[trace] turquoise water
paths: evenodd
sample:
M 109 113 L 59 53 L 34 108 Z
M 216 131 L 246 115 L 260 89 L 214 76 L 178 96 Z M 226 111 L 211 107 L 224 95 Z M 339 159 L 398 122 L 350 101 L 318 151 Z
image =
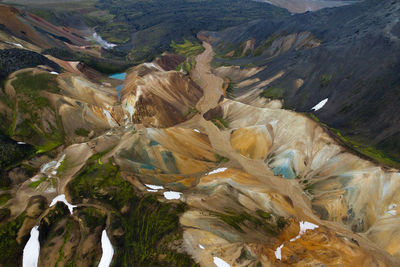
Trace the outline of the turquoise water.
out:
M 109 76 L 111 78 L 121 80 L 125 80 L 126 76 L 126 73 L 115 73 L 117 74 L 113 74 Z
M 115 73 L 117 74 L 113 74 L 109 76 L 111 78 L 120 80 L 124 81 L 126 77 L 126 73 Z M 118 98 L 120 101 L 121 95 L 121 91 L 123 87 L 123 84 L 119 85 L 116 88 L 118 92 Z

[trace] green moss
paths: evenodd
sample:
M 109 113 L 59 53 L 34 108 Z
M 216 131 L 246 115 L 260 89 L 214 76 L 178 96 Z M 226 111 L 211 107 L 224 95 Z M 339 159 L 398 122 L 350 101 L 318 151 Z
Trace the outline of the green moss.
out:
M 260 217 L 264 219 L 267 219 L 268 220 L 272 218 L 272 217 L 271 213 L 266 212 L 262 210 L 256 210 L 256 214 Z
M 59 256 L 55 264 L 55 267 L 57 267 L 59 263 L 63 260 L 64 256 L 64 250 L 66 243 L 70 240 L 71 230 L 71 225 L 70 221 L 68 221 L 66 227 L 66 232 L 64 236 L 64 241 L 60 249 Z
M 106 217 L 94 207 L 86 207 L 79 211 L 79 212 L 78 216 L 84 220 L 85 225 L 92 229 L 100 226 L 103 228 L 106 222 Z
M 218 117 L 212 119 L 212 122 L 220 129 L 227 128 L 229 127 L 229 123 L 223 118 L 218 116 Z
M 88 136 L 90 132 L 90 131 L 87 130 L 83 128 L 78 128 L 76 129 L 75 130 L 75 134 L 79 136 L 85 137 L 89 137 Z
M 0 206 L 2 206 L 8 202 L 8 200 L 12 199 L 11 198 L 11 195 L 6 193 L 7 194 L 4 194 L 0 195 Z
M 267 50 L 272 44 L 278 36 L 279 35 L 272 35 L 268 40 L 261 44 L 255 49 L 254 54 L 256 56 L 261 56 L 265 50 Z
M 41 177 L 40 180 L 33 182 L 28 186 L 32 188 L 37 188 L 41 183 L 47 179 L 46 177 Z
M 218 154 L 215 154 L 216 159 L 218 163 L 225 163 L 229 161 L 229 158 L 222 156 Z
M 284 88 L 276 87 L 272 87 L 274 88 L 268 88 L 264 90 L 260 95 L 266 98 L 275 99 L 282 99 L 285 97 L 285 93 L 286 93 Z
M 235 84 L 231 81 L 232 80 L 228 78 L 228 83 L 226 91 L 227 95 L 227 96 L 232 97 L 234 96 L 234 90 Z
M 332 74 L 328 73 L 327 74 L 323 74 L 319 79 L 320 85 L 322 87 L 327 87 L 330 83 L 333 76 Z
M 258 229 L 262 231 L 267 235 L 272 236 L 277 236 L 281 230 L 284 226 L 282 227 L 283 223 L 286 223 L 286 220 L 282 217 L 277 218 L 275 224 L 271 219 L 271 222 L 267 221 L 263 218 L 261 219 L 251 215 L 244 212 L 240 213 L 236 213 L 231 211 L 227 211 L 224 213 L 210 212 L 211 215 L 218 218 L 236 230 L 240 232 L 244 233 L 242 226 L 246 226 L 247 228 L 254 229 Z
M 16 219 L 5 223 L 0 226 L 0 265 L 5 266 L 21 266 L 21 259 L 24 243 L 25 242 L 18 243 L 17 240 L 18 233 L 25 219 L 25 212 L 24 214 L 19 215 Z
M 185 117 L 190 115 L 194 115 L 200 112 L 195 108 L 188 108 L 188 109 L 183 115 L 184 117 L 185 115 Z
M 38 154 L 40 153 L 44 153 L 52 150 L 60 146 L 63 142 L 59 140 L 48 140 L 42 145 L 40 145 L 36 147 L 37 149 L 36 153 Z
M 11 83 L 17 93 L 25 96 L 29 99 L 27 104 L 30 104 L 30 110 L 43 109 L 41 108 L 49 107 L 50 103 L 48 99 L 40 95 L 42 91 L 54 92 L 58 92 L 59 90 L 58 84 L 56 80 L 56 76 L 48 73 L 33 74 L 32 72 L 24 72 L 17 75 L 15 81 L 14 79 Z
M 188 40 L 184 39 L 184 43 L 182 44 L 178 44 L 173 41 L 171 42 L 171 46 L 177 54 L 185 55 L 187 57 L 194 56 L 199 54 L 203 52 L 204 50 L 203 46 L 199 43 L 195 42 L 194 43 Z
M 76 178 L 69 183 L 67 187 L 72 198 L 72 202 L 81 202 L 85 198 L 105 207 L 112 212 L 111 231 L 119 229 L 125 233 L 112 243 L 117 246 L 113 261 L 113 266 L 195 266 L 195 264 L 188 255 L 182 254 L 168 248 L 165 239 L 169 234 L 175 234 L 179 233 L 179 219 L 178 215 L 184 211 L 184 204 L 170 204 L 158 202 L 155 195 L 138 196 L 131 184 L 123 179 L 120 174 L 119 169 L 111 160 L 99 166 L 97 161 L 99 157 L 91 157 L 86 166 L 79 173 Z M 94 226 L 103 222 L 89 216 L 85 215 L 85 220 Z M 158 255 L 166 255 L 162 259 Z M 124 207 L 125 213 L 120 212 Z

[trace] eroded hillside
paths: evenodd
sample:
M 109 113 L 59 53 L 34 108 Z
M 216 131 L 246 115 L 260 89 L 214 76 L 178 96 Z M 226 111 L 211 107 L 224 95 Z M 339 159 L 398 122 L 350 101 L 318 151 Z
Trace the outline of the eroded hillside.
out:
M 42 91 L 40 97 L 47 100 L 34 121 L 27 125 L 44 140 L 48 130 L 61 131 L 69 142 L 48 154 L 35 156 L 23 164 L 32 168 L 31 175 L 23 175 L 14 170 L 13 183 L 7 192 L 9 198 L 3 204 L 1 244 L 12 243 L 1 261 L 5 264 L 18 263 L 32 227 L 38 226 L 40 246 L 39 265 L 70 264 L 89 266 L 100 261 L 102 253 L 100 242 L 101 231 L 105 228 L 114 250 L 112 266 L 133 265 L 212 266 L 221 262 L 234 266 L 306 266 L 312 264 L 323 264 L 327 266 L 395 266 L 399 264 L 400 251 L 397 206 L 400 200 L 397 193 L 399 173 L 395 170 L 389 171 L 358 157 L 340 145 L 316 122 L 301 114 L 282 109 L 279 101 L 270 101 L 260 98 L 257 93 L 238 99 L 224 97 L 228 88 L 225 73 L 232 71 L 244 78 L 262 70 L 256 68 L 215 70 L 209 65 L 214 55 L 211 45 L 204 41 L 204 52 L 195 57 L 195 62 L 189 71 L 165 69 L 158 62 L 167 62 L 165 58 L 129 70 L 119 103 L 116 91 L 101 84 L 89 82 L 82 73 L 51 74 L 43 69 L 24 69 L 12 74 L 6 84 L 6 95 L 13 98 L 14 108 L 4 107 L 14 120 L 14 138 L 20 138 L 16 131 L 25 120 L 33 120 L 20 108 L 21 104 L 39 100 L 18 89 L 18 81 L 34 75 L 54 80 L 56 89 Z M 55 197 L 61 195 L 71 204 L 70 210 L 60 202 L 49 207 Z M 25 137 L 24 141 L 36 145 L 38 141 Z M 174 61 L 177 68 L 181 61 Z

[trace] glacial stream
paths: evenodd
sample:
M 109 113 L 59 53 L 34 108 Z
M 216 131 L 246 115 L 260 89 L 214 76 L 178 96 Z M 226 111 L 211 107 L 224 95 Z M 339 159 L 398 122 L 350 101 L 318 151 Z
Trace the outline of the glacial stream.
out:
M 108 77 L 111 78 L 124 81 L 126 78 L 126 73 L 115 73 L 117 74 L 113 74 Z M 118 98 L 120 101 L 121 95 L 121 91 L 123 87 L 123 84 L 116 86 L 118 93 Z

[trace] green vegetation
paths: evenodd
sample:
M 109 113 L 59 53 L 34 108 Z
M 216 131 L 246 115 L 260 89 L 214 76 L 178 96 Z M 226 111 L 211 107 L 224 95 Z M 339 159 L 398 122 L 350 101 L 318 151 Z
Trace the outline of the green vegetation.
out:
M 234 95 L 234 90 L 235 84 L 230 80 L 232 79 L 227 78 L 228 80 L 228 84 L 226 88 L 226 93 L 228 97 L 233 97 Z
M 259 45 L 254 51 L 254 55 L 257 56 L 261 56 L 265 50 L 267 50 L 272 44 L 278 36 L 279 35 L 272 35 L 269 39 Z
M 89 137 L 88 136 L 90 132 L 90 131 L 87 130 L 83 128 L 78 128 L 76 129 L 75 130 L 75 134 L 79 136 L 85 137 Z
M 106 217 L 94 207 L 86 207 L 80 210 L 78 216 L 84 220 L 85 225 L 92 229 L 101 226 L 103 229 L 106 222 Z
M 377 146 L 371 145 L 372 141 L 364 137 L 354 135 L 350 136 L 346 136 L 342 134 L 340 130 L 330 127 L 326 124 L 320 121 L 320 119 L 311 113 L 304 113 L 306 116 L 322 125 L 327 129 L 341 141 L 350 148 L 355 151 L 377 162 L 387 166 L 397 167 L 398 168 L 400 167 L 400 163 L 397 159 L 399 158 L 391 156 L 387 150 L 378 148 Z
M 23 247 L 25 243 L 24 242 L 18 243 L 17 240 L 18 233 L 25 219 L 25 213 L 19 215 L 15 220 L 4 223 L 0 227 L 0 264 L 3 266 L 21 266 L 21 259 Z
M 260 217 L 264 219 L 267 219 L 268 220 L 272 218 L 272 217 L 271 213 L 266 212 L 262 210 L 256 210 L 256 214 Z
M 197 55 L 203 52 L 204 50 L 203 46 L 200 43 L 196 42 L 192 42 L 186 39 L 184 39 L 184 43 L 183 44 L 179 44 L 175 43 L 172 39 L 171 46 L 174 49 L 175 53 L 188 57 Z
M 11 195 L 6 193 L 7 194 L 4 194 L 0 195 L 0 206 L 2 206 L 8 202 L 8 200 L 12 199 L 11 198 Z
M 330 74 L 325 74 L 321 75 L 320 79 L 319 77 L 319 82 L 321 87 L 327 87 L 330 83 L 333 76 L 333 75 L 329 73 Z
M 96 6 L 101 10 L 105 10 L 109 13 L 99 20 L 94 20 L 91 15 L 93 26 L 97 25 L 96 30 L 105 40 L 119 44 L 123 43 L 130 46 L 132 50 L 127 51 L 127 60 L 133 63 L 138 63 L 144 61 L 149 61 L 156 55 L 170 49 L 171 41 L 182 43 L 185 39 L 191 42 L 195 40 L 197 32 L 204 30 L 217 31 L 232 26 L 239 25 L 252 20 L 267 17 L 273 19 L 290 15 L 287 11 L 264 3 L 247 0 L 172 0 L 168 1 L 156 0 L 150 1 L 134 0 L 130 1 L 116 0 L 100 0 Z
M 215 154 L 216 159 L 218 163 L 225 163 L 229 161 L 229 158 L 222 156 L 218 154 Z
M 47 179 L 46 177 L 41 177 L 40 180 L 33 182 L 29 185 L 29 187 L 34 188 L 38 187 L 41 183 Z
M 32 111 L 38 109 L 42 109 L 50 106 L 49 100 L 46 98 L 40 95 L 42 91 L 54 92 L 58 92 L 59 90 L 55 75 L 47 73 L 42 73 L 34 75 L 32 72 L 25 72 L 18 74 L 16 79 L 12 81 L 12 85 L 18 94 L 21 94 L 29 98 L 26 103 L 25 101 L 26 109 Z
M 229 128 L 227 127 L 229 127 L 229 123 L 223 118 L 219 116 L 216 117 L 211 120 L 219 129 Z
M 372 143 L 371 142 L 359 136 L 343 136 L 338 129 L 330 128 L 331 131 L 344 143 L 354 150 L 384 165 L 391 166 L 399 168 L 400 166 L 400 162 L 390 157 L 387 152 L 379 149 L 372 145 L 368 145 Z
M 59 263 L 63 260 L 64 256 L 64 249 L 66 244 L 70 239 L 71 229 L 71 225 L 70 221 L 68 221 L 66 227 L 66 232 L 64 236 L 64 241 L 60 249 L 59 256 L 56 262 L 55 267 L 57 267 Z
M 49 101 L 46 97 L 42 96 L 42 92 L 49 92 L 56 93 L 60 90 L 55 76 L 48 73 L 33 74 L 32 72 L 24 72 L 17 75 L 15 80 L 12 81 L 12 85 L 17 93 L 18 103 L 18 110 L 24 114 L 24 120 L 16 125 L 16 112 L 14 112 L 13 121 L 7 131 L 11 137 L 15 135 L 28 138 L 36 143 L 37 154 L 49 151 L 59 146 L 63 143 L 64 137 L 63 127 L 60 119 L 56 111 L 51 105 Z M 49 115 L 52 114 L 56 119 L 56 125 L 54 125 L 48 121 L 48 127 L 51 130 L 45 128 L 41 122 L 43 118 L 44 109 Z
M 112 211 L 111 230 L 120 229 L 125 233 L 120 237 L 110 237 L 116 239 L 113 243 L 117 246 L 113 261 L 113 266 L 194 266 L 196 265 L 188 255 L 182 254 L 170 249 L 166 242 L 170 241 L 170 236 L 180 236 L 179 223 L 178 215 L 184 211 L 184 204 L 166 204 L 158 202 L 155 195 L 147 195 L 140 197 L 134 190 L 133 186 L 122 178 L 120 174 L 119 169 L 111 160 L 102 164 L 98 164 L 99 154 L 89 159 L 87 164 L 79 173 L 76 178 L 68 184 L 68 189 L 72 198 L 72 202 L 82 202 L 83 199 L 88 199 Z M 103 223 L 101 222 L 92 221 L 92 224 Z M 165 257 L 159 257 L 159 255 L 165 255 Z M 92 220 L 87 217 L 85 220 Z
M 183 115 L 184 117 L 185 115 L 185 117 L 190 115 L 194 115 L 200 112 L 195 108 L 189 108 Z
M 266 98 L 273 99 L 284 99 L 286 92 L 284 88 L 276 87 L 272 87 L 274 88 L 268 88 L 264 90 L 260 95 Z
M 20 164 L 22 160 L 26 159 L 33 155 L 35 150 L 32 146 L 28 145 L 20 145 L 15 142 L 5 135 L 0 132 L 0 174 L 1 176 L 1 171 L 5 171 L 12 167 Z M 8 185 L 5 183 L 4 179 L 0 179 L 0 187 L 4 187 Z
M 238 213 L 231 211 L 227 211 L 224 213 L 210 212 L 211 215 L 217 217 L 228 225 L 240 232 L 244 233 L 242 226 L 246 226 L 247 228 L 254 229 L 259 229 L 263 231 L 266 235 L 273 236 L 277 236 L 280 232 L 285 226 L 287 222 L 284 217 L 277 217 L 277 218 L 270 216 L 266 216 L 266 213 L 260 213 L 264 216 L 260 216 L 259 212 L 256 214 L 261 217 L 261 219 L 251 215 L 244 212 L 242 213 Z

